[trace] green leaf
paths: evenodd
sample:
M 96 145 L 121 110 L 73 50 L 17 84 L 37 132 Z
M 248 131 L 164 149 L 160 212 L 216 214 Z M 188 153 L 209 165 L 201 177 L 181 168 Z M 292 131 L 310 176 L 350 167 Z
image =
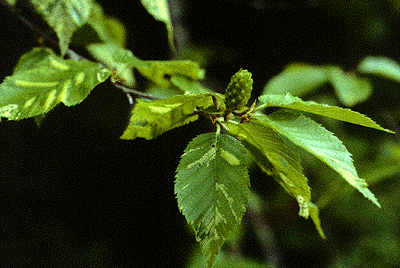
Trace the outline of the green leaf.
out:
M 97 63 L 86 61 L 65 60 L 60 57 L 56 56 L 52 50 L 43 48 L 35 48 L 22 56 L 17 65 L 12 76 L 6 77 L 2 84 L 0 84 L 0 116 L 13 120 L 31 117 L 45 113 L 52 109 L 61 102 L 68 106 L 74 105 L 79 103 L 86 98 L 94 87 L 107 79 L 111 72 Z
M 92 8 L 90 16 L 86 23 L 80 28 L 75 31 L 72 38 L 72 43 L 76 44 L 80 46 L 86 46 L 93 43 L 106 43 L 110 42 L 122 47 L 126 46 L 127 38 L 127 32 L 124 26 L 118 19 L 105 15 L 101 6 L 94 2 Z
M 311 193 L 307 178 L 303 174 L 299 155 L 293 149 L 286 145 L 283 139 L 267 124 L 257 119 L 253 119 L 248 122 L 240 124 L 231 120 L 223 124 L 228 128 L 230 133 L 238 137 L 244 144 L 251 153 L 262 170 L 270 175 L 274 175 L 274 177 L 287 192 L 297 200 L 300 208 L 299 215 L 307 219 L 310 215 L 318 232 L 322 238 L 325 238 L 320 222 L 318 208 L 311 201 Z
M 317 88 L 321 86 L 325 83 L 329 81 L 329 73 L 324 66 L 316 66 L 305 64 L 294 63 L 287 66 L 284 71 L 271 79 L 266 85 L 263 91 L 263 94 L 282 94 L 289 93 L 295 96 L 301 96 L 307 94 L 313 93 Z
M 292 95 L 288 93 L 284 95 L 263 95 L 259 97 L 260 102 L 265 103 L 258 107 L 257 110 L 262 109 L 266 107 L 280 107 L 292 109 L 306 112 L 320 115 L 339 120 L 351 123 L 380 130 L 385 131 L 389 133 L 394 133 L 391 131 L 383 128 L 376 123 L 372 120 L 364 115 L 349 109 L 342 108 L 325 104 L 319 104 L 315 102 L 311 101 L 304 101 L 297 97 L 292 96 Z
M 327 67 L 329 70 L 330 80 L 339 99 L 344 105 L 348 106 L 352 106 L 358 103 L 366 101 L 370 96 L 372 92 L 372 85 L 368 78 L 358 76 L 354 73 L 349 72 L 345 72 L 340 68 L 335 66 Z
M 395 81 L 400 82 L 400 65 L 395 61 L 389 58 L 383 57 L 378 57 L 370 56 L 364 58 L 357 67 L 357 70 L 362 73 L 371 74 L 375 75 L 394 80 Z
M 198 119 L 198 115 L 194 113 L 196 106 L 206 108 L 213 104 L 212 97 L 213 94 L 192 94 L 190 95 L 180 95 L 169 98 L 152 101 L 145 101 L 139 99 L 133 110 L 129 125 L 121 137 L 121 139 L 134 139 L 138 137 L 142 138 L 151 139 L 155 138 L 165 132 L 183 125 Z
M 122 63 L 116 60 L 112 57 L 117 51 L 122 50 L 126 50 L 113 43 L 109 42 L 107 43 L 96 43 L 88 45 L 87 49 L 91 55 L 104 64 L 110 69 L 115 69 L 117 76 L 123 79 L 125 85 L 130 86 L 134 86 L 136 82 L 133 73 L 132 67 L 129 67 L 126 63 Z
M 319 87 L 326 83 L 331 83 L 340 101 L 347 106 L 352 106 L 368 99 L 372 92 L 372 86 L 370 82 L 367 78 L 362 77 L 350 72 L 344 72 L 340 67 L 334 66 L 315 66 L 307 64 L 302 64 L 297 63 L 288 65 L 284 71 L 273 78 L 268 82 L 264 89 L 263 94 L 282 94 L 289 93 L 295 96 L 300 96 L 312 93 Z
M 7 2 L 11 5 L 15 5 L 17 1 L 18 0 L 7 0 Z
M 62 56 L 66 53 L 69 44 L 74 31 L 85 24 L 89 18 L 91 12 L 92 0 L 30 0 L 39 14 L 41 14 L 46 21 L 54 30 L 58 37 Z
M 166 26 L 167 30 L 169 43 L 172 50 L 175 50 L 174 43 L 173 30 L 168 3 L 168 1 L 166 0 L 141 0 L 141 2 L 146 9 L 156 20 L 164 22 Z
M 275 177 L 285 190 L 294 197 L 302 196 L 307 200 L 311 200 L 311 194 L 307 179 L 303 174 L 299 156 L 293 149 L 286 145 L 284 141 L 272 128 L 257 120 L 253 120 L 240 124 L 231 120 L 223 124 L 227 127 L 228 131 L 242 141 L 246 147 L 250 151 L 260 167 L 263 171 L 270 175 L 276 175 L 279 177 Z
M 182 92 L 187 93 L 192 93 L 199 94 L 211 92 L 212 91 L 207 88 L 203 87 L 198 80 L 195 80 L 183 75 L 175 74 L 177 75 L 172 76 L 170 80 L 173 85 L 179 88 Z
M 122 48 L 115 51 L 113 55 L 114 61 L 124 63 L 128 66 L 136 68 L 140 73 L 151 81 L 161 86 L 168 87 L 172 85 L 172 80 L 174 80 L 174 83 L 179 83 L 181 79 L 178 77 L 183 76 L 195 81 L 199 79 L 203 79 L 205 75 L 205 71 L 201 69 L 198 63 L 188 60 L 155 61 L 145 61 L 141 60 L 133 55 L 131 51 Z M 177 76 L 177 78 L 173 77 Z
M 93 3 L 92 13 L 87 23 L 95 30 L 99 37 L 103 42 L 112 42 L 122 47 L 125 46 L 127 37 L 127 32 L 123 24 L 118 20 L 114 18 L 105 15 L 101 6 L 97 3 Z
M 245 212 L 248 200 L 250 183 L 247 169 L 248 159 L 248 152 L 240 142 L 231 136 L 217 133 L 207 133 L 198 136 L 190 142 L 185 151 L 178 166 L 175 184 L 175 191 L 180 209 L 188 222 L 194 229 L 197 241 L 201 244 L 207 260 L 207 266 L 212 267 L 223 243 L 231 232 L 238 226 Z
M 359 177 L 355 168 L 350 154 L 340 140 L 322 126 L 311 119 L 303 116 L 298 116 L 285 112 L 277 112 L 267 116 L 261 115 L 256 117 L 258 121 L 262 122 L 268 125 L 274 130 L 287 138 L 298 146 L 308 151 L 341 175 L 348 183 L 379 207 L 381 206 L 373 193 L 367 188 L 367 183 Z
M 347 182 L 375 204 L 380 207 L 379 203 L 375 196 L 367 187 L 367 183 L 363 179 L 359 178 L 357 172 L 350 154 L 340 140 L 334 136 L 331 132 L 327 130 L 319 124 L 307 117 L 303 116 L 297 116 L 287 113 L 278 112 L 267 116 L 262 115 L 257 117 L 258 120 L 269 125 L 277 132 L 291 141 L 298 146 L 308 151 L 341 175 Z

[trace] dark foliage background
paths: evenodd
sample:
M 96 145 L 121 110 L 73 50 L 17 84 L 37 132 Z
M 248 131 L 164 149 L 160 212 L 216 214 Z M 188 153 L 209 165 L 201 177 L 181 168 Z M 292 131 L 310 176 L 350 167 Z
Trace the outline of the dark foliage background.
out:
M 130 108 L 126 96 L 108 83 L 97 87 L 83 103 L 74 107 L 59 106 L 47 116 L 40 128 L 31 120 L 0 123 L 0 191 L 1 208 L 0 267 L 179 267 L 185 264 L 195 242 L 178 210 L 173 191 L 175 169 L 186 144 L 199 133 L 208 131 L 212 128 L 207 121 L 201 120 L 165 134 L 153 141 L 140 140 L 128 141 L 118 140 L 128 121 Z M 211 51 L 205 65 L 207 72 L 207 84 L 218 91 L 223 91 L 231 75 L 243 67 L 253 72 L 255 96 L 272 76 L 280 72 L 287 63 L 298 61 L 318 64 L 333 63 L 352 70 L 364 55 L 387 55 L 399 61 L 399 20 L 391 5 L 383 1 L 349 1 L 356 4 L 347 6 L 339 1 L 329 5 L 324 1 L 207 1 L 184 0 L 171 2 L 176 9 L 174 20 L 181 46 L 207 47 Z M 278 250 L 282 265 L 286 267 L 325 267 L 334 262 L 343 241 L 357 239 L 353 228 L 339 222 L 335 216 L 322 214 L 322 220 L 328 222 L 328 230 L 334 238 L 324 243 L 320 240 L 310 221 L 305 222 L 297 216 L 297 206 L 293 200 L 284 198 L 285 202 L 271 208 L 265 216 L 275 232 Z M 139 1 L 99 1 L 108 15 L 118 18 L 125 24 L 129 34 L 128 47 L 141 59 L 167 59 L 171 57 L 166 37 L 165 26 L 148 15 Z M 1 79 L 10 74 L 20 55 L 37 45 L 37 36 L 4 9 L 0 8 L 1 40 L 0 45 Z M 370 102 L 356 107 L 372 116 L 380 114 L 374 110 L 386 106 L 384 97 L 389 93 L 398 96 L 396 85 L 388 87 L 378 84 Z M 259 170 L 252 170 L 252 186 L 268 200 L 278 200 L 279 186 L 272 180 L 261 180 Z M 251 256 L 262 259 L 262 250 L 254 246 L 254 236 L 249 232 L 249 237 L 243 248 Z

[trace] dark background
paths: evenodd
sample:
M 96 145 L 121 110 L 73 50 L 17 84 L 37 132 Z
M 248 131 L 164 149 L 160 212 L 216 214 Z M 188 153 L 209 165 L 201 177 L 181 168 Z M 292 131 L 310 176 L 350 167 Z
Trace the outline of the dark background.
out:
M 15 122 L 3 122 L 0 126 L 0 187 L 1 212 L 0 267 L 181 267 L 195 244 L 194 238 L 186 227 L 184 218 L 178 211 L 173 189 L 175 170 L 186 144 L 198 134 L 211 130 L 209 123 L 204 119 L 169 132 L 152 141 L 141 140 L 123 141 L 118 139 L 126 126 L 131 108 L 124 94 L 107 82 L 95 88 L 85 101 L 74 107 L 59 106 L 49 114 L 39 129 L 32 119 Z M 202 1 L 183 0 L 179 5 L 183 10 L 174 16 L 187 42 L 197 46 L 209 46 L 215 50 L 206 63 L 207 80 L 214 89 L 223 91 L 231 75 L 241 68 L 246 68 L 253 73 L 255 92 L 260 92 L 266 81 L 281 71 L 286 64 L 297 61 L 319 64 L 332 63 L 352 70 L 362 57 L 369 54 L 386 55 L 398 60 L 398 19 L 391 6 L 383 1 L 359 1 L 365 4 L 347 9 L 317 1 Z M 124 23 L 129 33 L 128 46 L 138 58 L 159 60 L 171 58 L 163 23 L 154 21 L 138 1 L 99 1 L 108 15 L 118 18 Z M 37 44 L 37 36 L 0 6 L 1 69 L 0 78 L 10 75 L 19 57 Z M 292 251 L 278 243 L 283 265 L 290 267 L 305 265 L 322 268 L 333 259 L 334 254 L 320 241 L 306 249 Z M 317 236 L 311 222 L 298 221 L 296 203 L 287 204 L 287 211 L 271 212 L 272 225 L 291 226 L 287 221 L 293 221 L 312 237 Z M 251 186 L 267 195 L 276 191 L 277 185 L 273 180 L 260 182 L 255 179 Z M 372 97 L 378 100 L 386 92 L 378 92 Z M 251 178 L 259 176 L 259 171 L 254 170 Z M 361 110 L 368 110 L 370 106 L 360 106 Z M 251 255 L 259 257 L 256 249 Z M 284 217 L 278 213 L 290 215 Z M 276 227 L 277 237 L 280 231 Z

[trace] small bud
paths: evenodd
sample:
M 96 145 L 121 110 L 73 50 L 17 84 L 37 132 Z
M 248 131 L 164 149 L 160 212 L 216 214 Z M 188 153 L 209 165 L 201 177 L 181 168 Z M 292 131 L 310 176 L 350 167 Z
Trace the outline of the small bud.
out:
M 240 110 L 244 108 L 250 98 L 252 89 L 253 79 L 251 78 L 252 74 L 246 70 L 241 69 L 237 73 L 233 75 L 225 93 L 225 102 L 227 110 L 230 111 Z

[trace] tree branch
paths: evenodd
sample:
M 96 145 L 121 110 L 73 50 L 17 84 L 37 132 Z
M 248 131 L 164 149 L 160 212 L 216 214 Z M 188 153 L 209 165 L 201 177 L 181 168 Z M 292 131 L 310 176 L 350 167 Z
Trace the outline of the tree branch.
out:
M 55 47 L 59 48 L 59 42 L 51 37 L 45 33 L 35 25 L 24 17 L 21 13 L 21 11 L 10 4 L 5 0 L 0 0 L 0 4 L 16 17 L 32 31 Z M 115 87 L 123 90 L 127 95 L 130 104 L 133 104 L 133 100 L 131 94 L 135 96 L 153 100 L 159 99 L 159 98 L 130 88 L 121 84 L 116 83 L 112 83 Z M 89 61 L 89 59 L 79 54 L 72 49 L 68 49 L 66 53 L 71 59 L 78 60 L 85 60 Z

